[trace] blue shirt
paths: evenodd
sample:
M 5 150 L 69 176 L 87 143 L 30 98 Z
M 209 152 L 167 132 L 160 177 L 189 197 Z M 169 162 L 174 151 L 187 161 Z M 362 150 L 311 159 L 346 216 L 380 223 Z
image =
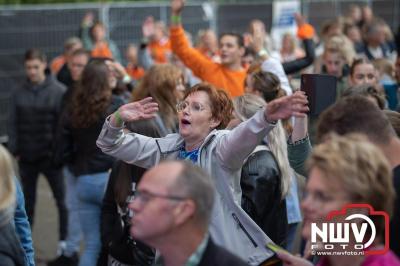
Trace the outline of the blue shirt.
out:
M 199 151 L 199 149 L 196 149 L 192 151 L 187 152 L 184 146 L 182 146 L 179 151 L 178 159 L 183 160 L 188 160 L 194 162 L 192 163 L 197 163 Z

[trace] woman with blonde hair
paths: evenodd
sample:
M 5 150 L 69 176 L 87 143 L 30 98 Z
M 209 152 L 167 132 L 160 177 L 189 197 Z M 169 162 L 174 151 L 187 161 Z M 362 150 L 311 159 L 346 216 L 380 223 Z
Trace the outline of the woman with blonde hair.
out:
M 311 144 L 308 135 L 307 122 L 307 118 L 303 118 L 295 117 L 293 123 L 292 119 L 282 120 L 283 126 L 285 130 L 285 137 L 287 140 L 287 157 L 283 156 L 285 160 L 289 160 L 290 164 L 296 172 L 302 175 L 305 175 L 304 166 L 305 161 L 311 150 Z M 255 68 L 253 71 L 249 71 L 246 81 L 247 91 L 262 97 L 268 103 L 276 99 L 284 97 L 286 93 L 281 86 L 281 80 L 277 76 L 270 72 L 263 71 L 260 69 Z M 297 226 L 302 220 L 300 206 L 299 195 L 301 195 L 301 187 L 304 182 L 302 178 L 290 178 L 291 184 L 288 194 L 286 196 L 286 202 L 288 226 L 287 241 L 287 249 L 292 249 L 292 244 L 294 239 Z
M 314 72 L 317 73 L 326 74 L 334 76 L 337 78 L 336 95 L 338 96 L 335 98 L 339 99 L 342 93 L 348 86 L 348 79 L 349 69 L 352 64 L 354 60 L 356 55 L 353 44 L 346 36 L 342 34 L 343 35 L 336 35 L 327 40 L 324 46 L 324 51 L 319 60 L 316 61 Z
M 299 47 L 298 46 L 295 38 L 293 34 L 291 33 L 285 33 L 282 38 L 282 44 L 280 52 L 281 58 L 281 62 L 288 62 L 301 58 L 305 56 L 305 52 Z
M 21 265 L 25 265 L 26 261 L 24 259 L 25 255 L 14 229 L 13 220 L 15 207 L 16 193 L 16 189 L 14 179 L 15 174 L 11 155 L 9 153 L 4 146 L 0 145 L 0 259 L 1 265 L 8 266 Z
M 346 62 L 346 64 L 350 66 L 353 62 L 356 56 L 356 53 L 353 44 L 350 39 L 343 34 L 339 34 L 341 35 L 336 35 L 329 38 L 324 47 L 325 50 L 334 49 L 335 49 L 339 50 L 341 54 L 344 58 Z
M 159 104 L 159 111 L 156 117 L 156 124 L 161 130 L 160 135 L 164 135 L 178 131 L 177 130 L 178 120 L 177 116 L 176 105 L 183 96 L 185 89 L 183 84 L 184 78 L 182 71 L 176 66 L 169 64 L 159 64 L 151 67 L 146 73 L 137 89 L 133 91 L 132 97 L 133 101 L 138 101 L 150 96 Z
M 242 198 L 242 207 L 249 215 L 274 242 L 280 245 L 285 245 L 288 231 L 288 224 L 286 210 L 286 202 L 285 198 L 289 191 L 292 176 L 294 172 L 289 163 L 288 158 L 285 132 L 279 120 L 276 126 L 254 150 L 243 165 L 241 176 Z M 233 99 L 234 113 L 234 117 L 241 122 L 248 120 L 251 117 L 267 103 L 262 98 L 253 94 L 246 94 Z

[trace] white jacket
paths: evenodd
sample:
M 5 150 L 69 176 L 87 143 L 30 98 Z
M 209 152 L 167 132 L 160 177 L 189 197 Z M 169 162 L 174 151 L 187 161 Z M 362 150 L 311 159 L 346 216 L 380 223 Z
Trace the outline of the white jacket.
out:
M 281 62 L 275 58 L 271 57 L 270 57 L 262 63 L 261 67 L 262 71 L 274 73 L 279 79 L 281 84 L 282 90 L 283 88 L 286 92 L 288 96 L 289 95 L 293 94 L 293 92 L 288 79 Z

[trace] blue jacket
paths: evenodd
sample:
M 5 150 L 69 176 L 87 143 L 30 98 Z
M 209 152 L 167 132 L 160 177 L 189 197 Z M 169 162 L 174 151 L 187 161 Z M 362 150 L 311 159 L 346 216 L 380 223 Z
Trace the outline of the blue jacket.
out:
M 17 178 L 15 178 L 16 192 L 16 206 L 14 216 L 14 223 L 16 232 L 21 244 L 21 245 L 25 252 L 25 257 L 27 266 L 35 266 L 34 257 L 34 252 L 30 226 L 25 209 L 24 196 L 19 182 Z

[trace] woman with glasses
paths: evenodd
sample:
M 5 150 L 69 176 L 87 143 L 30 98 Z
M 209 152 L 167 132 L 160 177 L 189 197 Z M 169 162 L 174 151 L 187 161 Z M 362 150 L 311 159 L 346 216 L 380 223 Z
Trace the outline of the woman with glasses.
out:
M 158 110 L 158 104 L 149 98 L 122 106 L 116 112 L 106 119 L 101 133 L 98 139 L 97 144 L 104 152 L 125 161 L 148 169 L 163 160 L 189 160 L 206 170 L 214 179 L 217 195 L 210 227 L 210 235 L 216 243 L 234 253 L 252 265 L 259 265 L 272 256 L 272 252 L 266 248 L 265 244 L 271 241 L 243 210 L 240 205 L 241 201 L 240 174 L 244 160 L 255 148 L 274 126 L 277 120 L 287 118 L 291 116 L 303 116 L 308 109 L 305 95 L 301 92 L 271 102 L 249 119 L 231 131 L 223 130 L 230 121 L 233 108 L 232 103 L 227 93 L 208 84 L 201 83 L 186 91 L 183 102 L 177 105 L 179 121 L 179 133 L 167 135 L 163 138 L 151 138 L 133 133 L 124 133 L 124 122 L 135 121 L 152 118 Z

